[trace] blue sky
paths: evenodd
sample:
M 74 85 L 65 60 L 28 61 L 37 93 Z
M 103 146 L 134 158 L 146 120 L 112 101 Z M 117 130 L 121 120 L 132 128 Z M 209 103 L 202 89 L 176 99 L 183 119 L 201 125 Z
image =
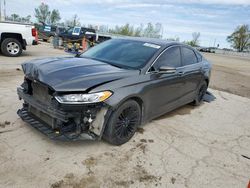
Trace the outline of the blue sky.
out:
M 193 32 L 201 32 L 200 45 L 205 46 L 213 46 L 215 41 L 222 47 L 228 47 L 231 45 L 226 42 L 226 38 L 238 25 L 245 24 L 250 24 L 250 0 L 177 0 L 173 1 L 167 0 L 21 0 L 6 0 L 6 6 L 7 14 L 17 13 L 23 16 L 30 14 L 34 17 L 34 8 L 43 2 L 49 5 L 51 9 L 58 9 L 61 14 L 62 20 L 70 18 L 75 14 L 79 16 L 82 24 L 107 25 L 110 27 L 114 27 L 116 25 L 123 25 L 127 23 L 137 26 L 150 22 L 155 23 L 160 22 L 163 26 L 163 37 L 168 38 L 179 37 L 181 41 L 187 40 L 191 40 Z

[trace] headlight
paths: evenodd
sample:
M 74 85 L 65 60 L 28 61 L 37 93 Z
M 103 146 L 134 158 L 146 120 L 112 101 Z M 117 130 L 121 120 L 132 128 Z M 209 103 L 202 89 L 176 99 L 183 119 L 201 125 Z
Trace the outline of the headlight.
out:
M 59 96 L 55 96 L 56 100 L 60 103 L 71 104 L 79 104 L 92 103 L 96 103 L 104 101 L 109 98 L 112 94 L 112 92 L 108 91 L 104 91 L 102 92 L 86 94 L 68 94 Z

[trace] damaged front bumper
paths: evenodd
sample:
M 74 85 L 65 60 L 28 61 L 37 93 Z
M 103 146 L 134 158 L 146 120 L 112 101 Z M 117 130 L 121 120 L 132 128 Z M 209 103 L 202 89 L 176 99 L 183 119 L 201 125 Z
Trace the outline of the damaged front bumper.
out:
M 46 135 L 50 138 L 56 140 L 69 140 L 73 141 L 78 140 L 97 140 L 101 139 L 106 124 L 110 113 L 109 107 L 105 103 L 82 105 L 62 105 L 52 98 L 50 103 L 45 103 L 38 100 L 31 95 L 26 93 L 22 87 L 17 87 L 17 93 L 19 98 L 24 100 L 23 108 L 18 110 L 17 113 L 22 119 L 24 121 L 41 132 Z

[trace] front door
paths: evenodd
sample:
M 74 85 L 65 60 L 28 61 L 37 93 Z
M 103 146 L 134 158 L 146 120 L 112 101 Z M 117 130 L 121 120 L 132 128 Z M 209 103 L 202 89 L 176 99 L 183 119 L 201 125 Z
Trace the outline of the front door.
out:
M 186 83 L 183 79 L 182 68 L 180 46 L 174 46 L 165 50 L 156 61 L 153 65 L 150 72 L 150 87 L 148 91 L 148 98 L 150 99 L 149 103 L 150 109 L 150 117 L 155 117 L 159 115 L 163 114 L 181 105 L 181 97 L 183 96 L 182 89 Z M 161 66 L 165 66 L 172 67 L 176 68 L 176 72 L 172 73 L 162 73 L 158 71 Z

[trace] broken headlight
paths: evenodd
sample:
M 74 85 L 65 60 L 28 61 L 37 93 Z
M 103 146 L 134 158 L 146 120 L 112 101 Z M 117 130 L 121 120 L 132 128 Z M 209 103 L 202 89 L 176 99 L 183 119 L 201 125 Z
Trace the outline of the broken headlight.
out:
M 109 98 L 112 94 L 112 92 L 108 91 L 104 91 L 102 92 L 86 94 L 68 94 L 57 96 L 55 96 L 56 100 L 60 103 L 69 104 L 81 104 L 92 103 L 96 103 L 104 101 Z

